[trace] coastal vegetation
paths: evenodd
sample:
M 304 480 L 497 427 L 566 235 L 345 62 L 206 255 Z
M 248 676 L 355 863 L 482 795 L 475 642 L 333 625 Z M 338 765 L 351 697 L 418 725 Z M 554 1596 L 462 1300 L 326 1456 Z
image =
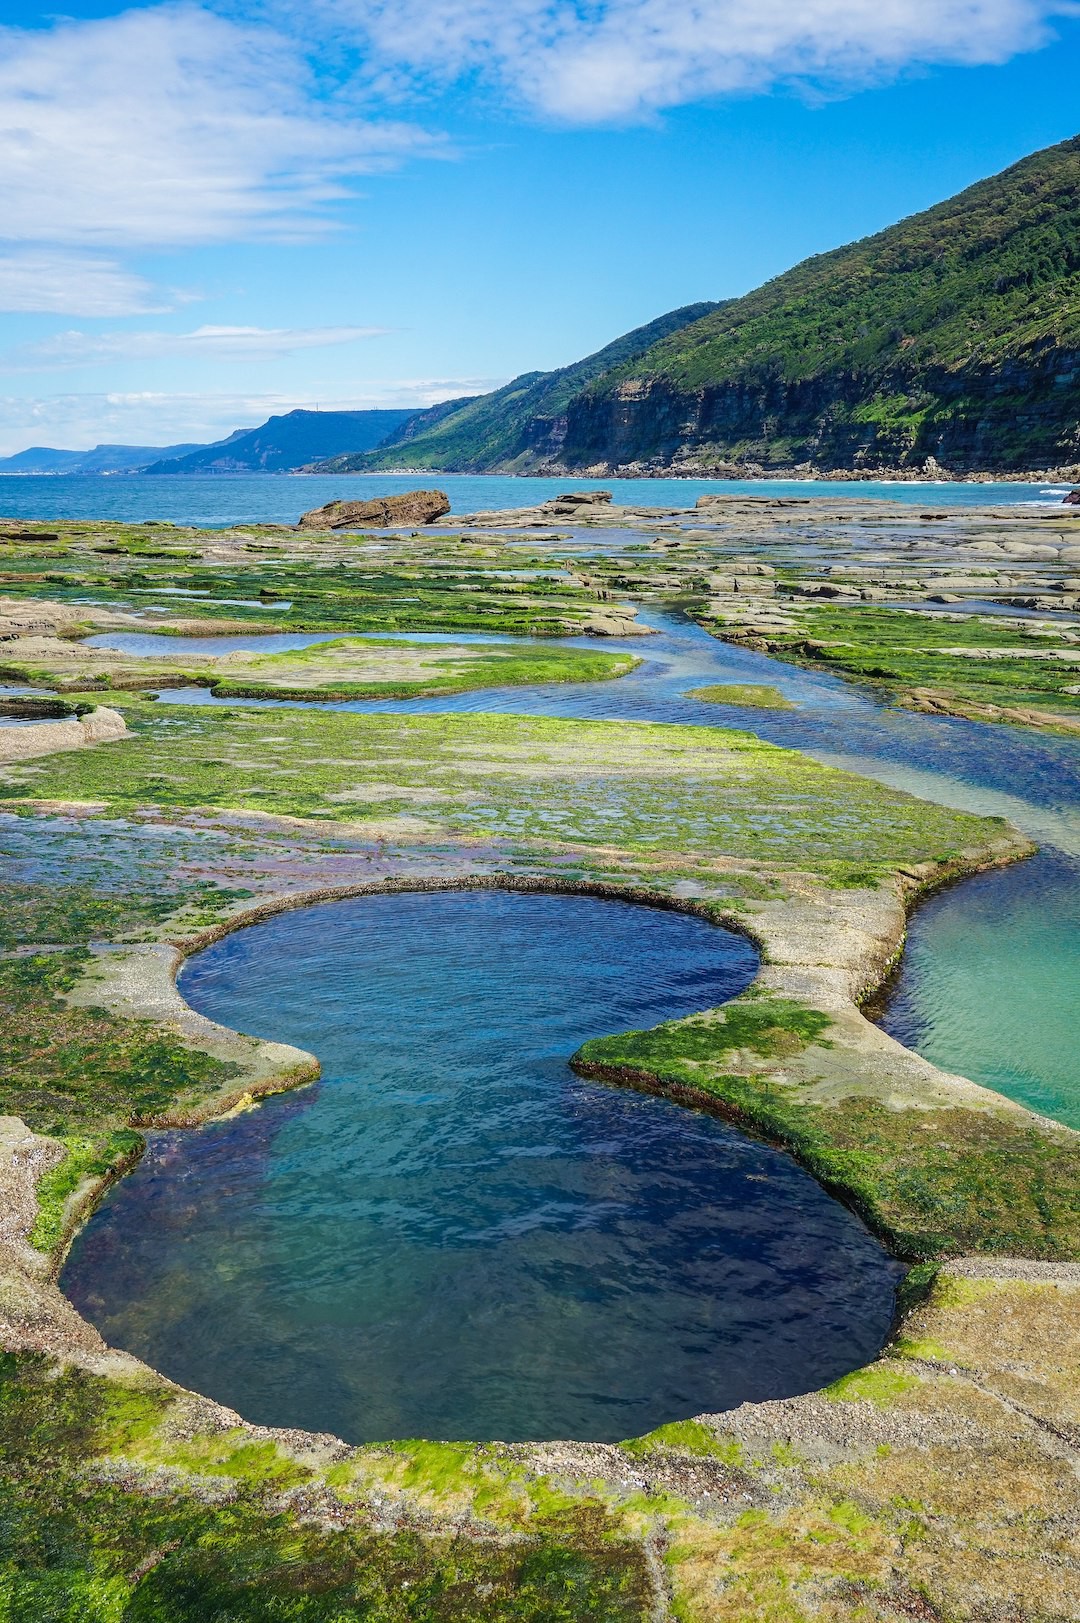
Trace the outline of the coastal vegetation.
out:
M 920 468 L 929 457 L 956 471 L 1046 469 L 1080 462 L 1080 318 L 1080 136 L 1041 151 L 934 207 L 861 241 L 814 257 L 740 298 L 727 300 L 691 322 L 673 321 L 668 335 L 598 368 L 607 351 L 559 374 L 521 379 L 492 395 L 435 409 L 428 424 L 414 418 L 397 444 L 323 465 L 330 471 L 401 467 L 461 471 L 584 470 L 675 466 L 681 471 L 740 473 L 785 469 Z
M 1069 625 L 1001 623 L 1000 617 L 964 615 L 846 603 L 842 606 L 792 600 L 789 626 L 728 628 L 704 615 L 702 622 L 723 636 L 799 664 L 835 670 L 879 686 L 905 706 L 929 710 L 939 709 L 984 720 L 1039 720 L 1080 726 L 1080 638 Z

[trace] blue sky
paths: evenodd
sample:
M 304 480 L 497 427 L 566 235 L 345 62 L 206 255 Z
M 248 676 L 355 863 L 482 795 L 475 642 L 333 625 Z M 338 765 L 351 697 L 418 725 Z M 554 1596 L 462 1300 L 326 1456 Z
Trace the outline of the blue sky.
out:
M 0 52 L 0 454 L 32 444 L 206 440 L 293 406 L 415 405 L 492 386 L 523 370 L 562 365 L 677 304 L 743 292 L 807 255 L 869 233 L 1080 129 L 1080 7 L 1068 0 L 477 0 L 266 0 L 115 6 L 104 0 L 69 0 L 63 11 L 7 0 Z

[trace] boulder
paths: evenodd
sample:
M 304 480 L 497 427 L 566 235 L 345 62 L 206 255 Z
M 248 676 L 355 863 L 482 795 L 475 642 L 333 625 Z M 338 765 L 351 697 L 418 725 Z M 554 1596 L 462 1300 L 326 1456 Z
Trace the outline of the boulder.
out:
M 573 492 L 561 493 L 551 501 L 543 505 L 550 506 L 587 505 L 603 503 L 610 504 L 613 498 L 611 491 L 603 490 L 586 490 Z
M 303 514 L 296 528 L 302 530 L 325 530 L 400 527 L 432 523 L 450 511 L 450 502 L 445 493 L 436 490 L 410 492 L 366 501 L 334 501 Z
M 1063 497 L 1063 505 L 1069 505 L 1080 506 L 1080 488 L 1075 488 Z

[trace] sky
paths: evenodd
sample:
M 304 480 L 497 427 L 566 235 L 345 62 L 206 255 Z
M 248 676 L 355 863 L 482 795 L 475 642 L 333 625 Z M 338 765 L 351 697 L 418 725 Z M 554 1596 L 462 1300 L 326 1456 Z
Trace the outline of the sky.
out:
M 122 6 L 106 0 L 3 0 L 0 32 L 0 455 L 35 445 L 209 441 L 293 407 L 417 406 L 494 387 L 520 372 L 564 365 L 675 306 L 741 294 L 807 256 L 880 229 L 1045 146 L 1080 133 L 1080 0 L 209 0 Z

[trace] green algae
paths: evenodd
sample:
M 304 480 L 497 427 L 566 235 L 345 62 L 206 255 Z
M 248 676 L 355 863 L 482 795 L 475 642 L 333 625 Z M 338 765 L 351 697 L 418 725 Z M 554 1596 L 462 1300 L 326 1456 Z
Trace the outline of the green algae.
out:
M 32 954 L 0 960 L 0 1019 L 5 1041 L 0 1066 L 0 1111 L 19 1116 L 36 1131 L 63 1138 L 85 1139 L 155 1120 L 181 1103 L 187 1108 L 212 1097 L 238 1068 L 186 1045 L 153 1021 L 124 1019 L 104 1009 L 73 1007 L 63 996 L 75 987 L 91 958 L 84 948 L 60 952 Z
M 168 890 L 164 893 L 138 889 L 104 891 L 89 884 L 57 885 L 11 882 L 0 882 L 0 949 L 52 942 L 77 946 L 94 940 L 121 938 L 163 921 L 182 907 L 191 890 Z
M 481 1617 L 499 1623 L 641 1623 L 650 1614 L 651 1586 L 642 1548 L 601 1505 L 581 1498 L 560 1515 L 540 1515 L 512 1538 L 464 1537 L 452 1522 L 410 1523 L 406 1514 L 390 1521 L 338 1506 L 332 1532 L 290 1500 L 313 1476 L 269 1441 L 243 1440 L 237 1431 L 199 1433 L 182 1445 L 169 1440 L 168 1425 L 178 1410 L 178 1395 L 160 1387 L 125 1387 L 77 1369 L 58 1369 L 39 1356 L 0 1355 L 0 1606 L 6 1623 L 315 1623 L 473 1623 Z
M 790 710 L 798 707 L 784 696 L 777 687 L 764 684 L 714 684 L 689 690 L 687 697 L 723 705 L 776 710 Z
M 715 1459 L 732 1468 L 739 1468 L 744 1462 L 743 1446 L 733 1438 L 720 1437 L 699 1421 L 689 1419 L 665 1424 L 640 1437 L 624 1441 L 621 1446 L 627 1453 L 636 1456 L 646 1456 L 665 1449 L 700 1457 Z
M 977 1252 L 1066 1260 L 1080 1258 L 1080 1138 L 1015 1112 L 961 1107 L 899 1110 L 871 1098 L 852 1095 L 824 1105 L 801 1100 L 799 1085 L 770 1073 L 767 1060 L 793 1057 L 810 1042 L 819 1048 L 828 1017 L 768 998 L 758 1005 L 743 998 L 708 1016 L 587 1042 L 571 1061 L 581 1074 L 652 1087 L 691 1102 L 712 1103 L 725 1114 L 791 1150 L 824 1186 L 854 1205 L 896 1254 L 914 1260 Z M 752 1074 L 739 1074 L 735 1062 L 741 1051 Z M 768 1024 L 777 1003 L 777 1024 Z
M 40 596 L 43 582 L 57 601 L 77 602 L 92 586 L 95 598 L 129 607 L 132 595 L 149 596 L 165 587 L 200 594 L 174 605 L 222 630 L 228 626 L 265 631 L 463 631 L 553 637 L 579 632 L 608 595 L 553 576 L 535 580 L 500 579 L 500 570 L 521 568 L 523 558 L 499 544 L 474 550 L 449 537 L 424 536 L 422 550 L 396 536 L 380 538 L 379 545 L 393 550 L 378 560 L 358 555 L 365 537 L 334 537 L 329 545 L 344 556 L 324 560 L 310 536 L 288 538 L 305 556 L 274 556 L 257 538 L 263 531 L 256 525 L 242 531 L 251 558 L 208 566 L 195 550 L 208 544 L 206 532 L 181 526 L 68 526 L 60 547 L 20 549 L 19 565 L 3 583 L 8 594 Z M 284 624 L 273 617 L 276 602 L 291 602 Z M 39 564 L 62 556 L 65 567 L 40 570 Z M 236 541 L 233 532 L 216 532 L 216 542 Z M 262 599 L 263 608 L 242 601 Z
M 593 1039 L 582 1046 L 574 1060 L 585 1068 L 594 1063 L 606 1063 L 607 1043 L 627 1043 L 632 1036 L 636 1065 L 662 1075 L 669 1066 L 685 1068 L 726 1063 L 732 1055 L 745 1049 L 766 1059 L 800 1051 L 811 1042 L 827 1047 L 829 1041 L 822 1037 L 832 1023 L 826 1014 L 787 999 L 753 990 L 721 1009 L 621 1037 Z
M 955 857 L 1003 828 L 999 822 L 931 804 L 736 731 L 660 724 L 573 721 L 505 716 L 418 716 L 276 711 L 271 724 L 263 714 L 191 706 L 167 711 L 134 702 L 124 708 L 131 734 L 120 741 L 3 770 L 10 805 L 36 798 L 100 802 L 126 813 L 146 806 L 234 808 L 349 821 L 418 816 L 452 834 L 654 851 L 701 851 L 796 866 L 846 883 L 854 872 L 871 881 L 902 864 Z
M 82 1185 L 114 1176 L 121 1169 L 137 1160 L 145 1144 L 140 1134 L 122 1129 L 94 1137 L 70 1136 L 61 1140 L 65 1151 L 63 1160 L 40 1177 L 37 1187 L 38 1213 L 29 1237 L 32 1247 L 49 1255 L 63 1243 L 68 1230 L 68 1201 Z
M 342 638 L 312 647 L 268 656 L 229 676 L 189 674 L 189 681 L 205 680 L 218 697 L 273 697 L 303 700 L 404 698 L 462 693 L 488 687 L 608 680 L 625 674 L 640 662 L 632 656 L 554 647 L 486 647 L 442 652 L 439 645 L 418 645 L 390 638 L 375 645 Z M 402 650 L 414 656 L 420 668 L 395 678 L 363 680 L 362 658 L 386 650 Z M 349 653 L 356 653 L 359 668 L 355 680 L 345 673 L 339 678 L 328 667 L 335 658 L 344 666 Z M 306 670 L 313 673 L 313 686 L 296 685 L 289 677 Z
M 915 612 L 859 603 L 821 605 L 800 600 L 786 605 L 796 622 L 790 630 L 709 626 L 726 640 L 751 643 L 794 663 L 826 668 L 882 687 L 903 701 L 926 691 L 989 720 L 996 709 L 1018 709 L 1067 717 L 1080 716 L 1080 696 L 1067 690 L 1077 685 L 1080 653 L 1067 628 L 1005 625 L 988 617 Z M 1029 657 L 1039 653 L 1065 653 L 1067 659 Z
M 878 1363 L 845 1375 L 824 1388 L 824 1396 L 831 1402 L 868 1402 L 881 1409 L 891 1408 L 907 1394 L 918 1388 L 918 1377 L 888 1360 L 883 1360 Z

